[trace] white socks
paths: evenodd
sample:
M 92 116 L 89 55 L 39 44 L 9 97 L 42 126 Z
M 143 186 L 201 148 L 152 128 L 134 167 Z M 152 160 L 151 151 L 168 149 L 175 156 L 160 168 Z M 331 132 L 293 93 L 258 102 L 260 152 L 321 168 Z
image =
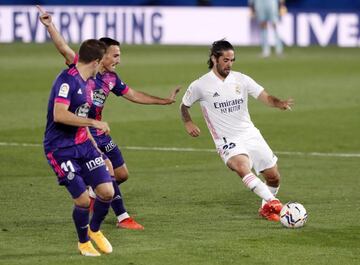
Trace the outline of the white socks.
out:
M 250 173 L 248 174 L 242 178 L 242 180 L 246 187 L 247 187 L 256 194 L 264 200 L 267 201 L 275 199 L 274 195 L 272 193 L 269 189 L 269 187 L 256 176 L 252 173 Z
M 276 187 L 272 187 L 267 185 L 267 186 L 270 191 L 274 196 L 275 198 L 279 190 L 280 186 Z M 265 200 L 262 200 L 262 206 L 267 203 L 266 202 Z
M 122 214 L 118 216 L 117 215 L 118 222 L 120 222 L 124 220 L 125 219 L 126 219 L 130 217 L 128 213 L 126 212 Z

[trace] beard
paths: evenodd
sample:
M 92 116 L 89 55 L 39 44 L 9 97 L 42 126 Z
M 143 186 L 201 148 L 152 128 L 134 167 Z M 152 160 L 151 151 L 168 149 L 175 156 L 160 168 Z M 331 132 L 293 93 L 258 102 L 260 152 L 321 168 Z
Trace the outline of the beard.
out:
M 224 77 L 225 78 L 227 77 L 230 72 L 231 69 L 222 69 L 218 63 L 216 66 L 216 69 L 220 76 Z

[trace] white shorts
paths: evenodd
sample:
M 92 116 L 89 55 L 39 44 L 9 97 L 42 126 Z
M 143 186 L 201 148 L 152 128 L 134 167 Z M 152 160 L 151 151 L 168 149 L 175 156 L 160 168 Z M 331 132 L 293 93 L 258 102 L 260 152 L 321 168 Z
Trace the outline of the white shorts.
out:
M 244 154 L 248 156 L 250 161 L 250 167 L 254 169 L 257 174 L 276 165 L 278 158 L 274 154 L 262 136 L 258 129 L 255 128 L 250 130 L 247 134 L 245 134 L 240 137 L 226 138 L 226 144 L 224 140 L 220 143 L 215 143 L 218 152 L 225 164 L 227 164 L 228 160 L 235 155 Z

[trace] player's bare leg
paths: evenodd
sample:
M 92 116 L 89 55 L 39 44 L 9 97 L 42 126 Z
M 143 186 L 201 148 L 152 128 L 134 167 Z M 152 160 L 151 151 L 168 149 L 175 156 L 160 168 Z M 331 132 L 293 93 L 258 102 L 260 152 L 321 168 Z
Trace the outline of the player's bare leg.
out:
M 89 196 L 90 200 L 90 204 L 89 209 L 90 207 L 90 212 L 94 211 L 93 210 L 94 204 L 96 198 L 96 194 L 94 190 L 89 186 L 88 189 Z M 110 160 L 108 158 L 104 160 L 105 164 L 110 175 L 110 176 L 114 176 L 114 171 Z
M 125 163 L 123 165 L 114 169 L 114 175 L 117 182 L 121 184 L 122 183 L 128 180 L 129 173 L 128 169 Z
M 274 166 L 274 167 L 264 170 L 262 173 L 266 181 L 266 185 L 275 198 L 277 194 L 280 186 L 280 174 L 278 170 L 277 165 Z M 269 206 L 273 208 L 274 215 L 272 216 L 274 219 L 278 219 L 279 213 L 281 211 L 282 205 L 279 200 L 278 203 L 274 203 Z M 267 219 L 266 214 L 267 210 L 265 209 L 268 207 L 268 203 L 264 200 L 262 200 L 261 208 L 259 210 L 259 214 Z
M 261 172 L 265 179 L 267 185 L 271 193 L 276 197 L 277 194 L 280 187 L 280 173 L 279 173 L 277 165 L 274 166 L 274 167 L 267 169 L 262 172 Z M 262 206 L 266 203 L 263 199 Z
M 114 169 L 109 159 L 106 159 L 105 162 L 108 168 L 109 172 L 112 177 L 112 183 L 114 191 L 114 196 L 112 201 L 111 206 L 117 218 L 117 227 L 126 229 L 137 230 L 142 230 L 145 228 L 136 222 L 127 212 L 123 201 L 122 196 L 119 185 L 128 179 L 128 170 L 125 163 L 121 166 Z M 89 188 L 89 192 L 91 200 L 90 206 L 90 210 L 92 211 L 94 203 L 96 196 L 90 186 Z
M 230 169 L 236 172 L 241 178 L 246 187 L 247 187 L 261 198 L 267 202 L 262 209 L 263 210 L 259 213 L 268 220 L 273 221 L 279 221 L 278 212 L 282 209 L 277 206 L 280 203 L 270 191 L 266 185 L 256 175 L 251 172 L 249 158 L 245 155 L 237 155 L 232 157 L 228 160 L 227 165 Z

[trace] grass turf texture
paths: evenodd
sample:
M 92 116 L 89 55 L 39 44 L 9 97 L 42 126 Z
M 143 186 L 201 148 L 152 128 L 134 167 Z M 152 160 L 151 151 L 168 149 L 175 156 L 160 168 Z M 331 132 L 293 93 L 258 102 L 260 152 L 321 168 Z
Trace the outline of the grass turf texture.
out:
M 66 189 L 57 186 L 55 176 L 47 164 L 41 147 L 0 146 L 0 264 L 96 264 L 100 263 L 137 265 L 167 264 L 359 264 L 360 241 L 359 176 L 359 157 L 348 158 L 302 155 L 278 155 L 282 181 L 279 197 L 283 201 L 296 200 L 304 204 L 309 214 L 309 221 L 304 228 L 296 230 L 283 229 L 280 224 L 267 222 L 256 216 L 260 200 L 245 188 L 237 176 L 226 168 L 216 153 L 202 152 L 178 152 L 122 150 L 130 171 L 130 180 L 121 186 L 128 211 L 145 227 L 144 231 L 116 230 L 114 213 L 110 212 L 102 227 L 114 248 L 114 253 L 96 259 L 81 257 L 76 250 L 76 232 L 71 218 L 72 204 Z M 293 97 L 296 103 L 292 112 L 283 112 L 263 106 L 254 100 L 250 101 L 250 114 L 274 151 L 338 153 L 360 153 L 360 111 L 359 83 L 360 55 L 358 49 L 320 48 L 288 48 L 284 58 L 272 58 L 265 60 L 258 58 L 259 49 L 237 47 L 234 69 L 248 74 L 265 87 L 269 92 L 282 98 Z M 186 135 L 178 114 L 178 105 L 189 83 L 207 71 L 207 47 L 147 46 L 123 46 L 122 61 L 117 73 L 134 89 L 165 97 L 172 86 L 179 84 L 184 87 L 175 106 L 141 106 L 110 95 L 103 118 L 110 123 L 112 136 L 120 146 L 213 148 L 213 144 L 197 105 L 190 111 L 202 131 L 202 137 L 194 139 Z M 54 78 L 64 66 L 63 61 L 51 44 L 36 45 L 28 44 L 2 44 L 0 62 L 1 95 L 0 142 L 41 144 L 44 127 L 48 95 Z

